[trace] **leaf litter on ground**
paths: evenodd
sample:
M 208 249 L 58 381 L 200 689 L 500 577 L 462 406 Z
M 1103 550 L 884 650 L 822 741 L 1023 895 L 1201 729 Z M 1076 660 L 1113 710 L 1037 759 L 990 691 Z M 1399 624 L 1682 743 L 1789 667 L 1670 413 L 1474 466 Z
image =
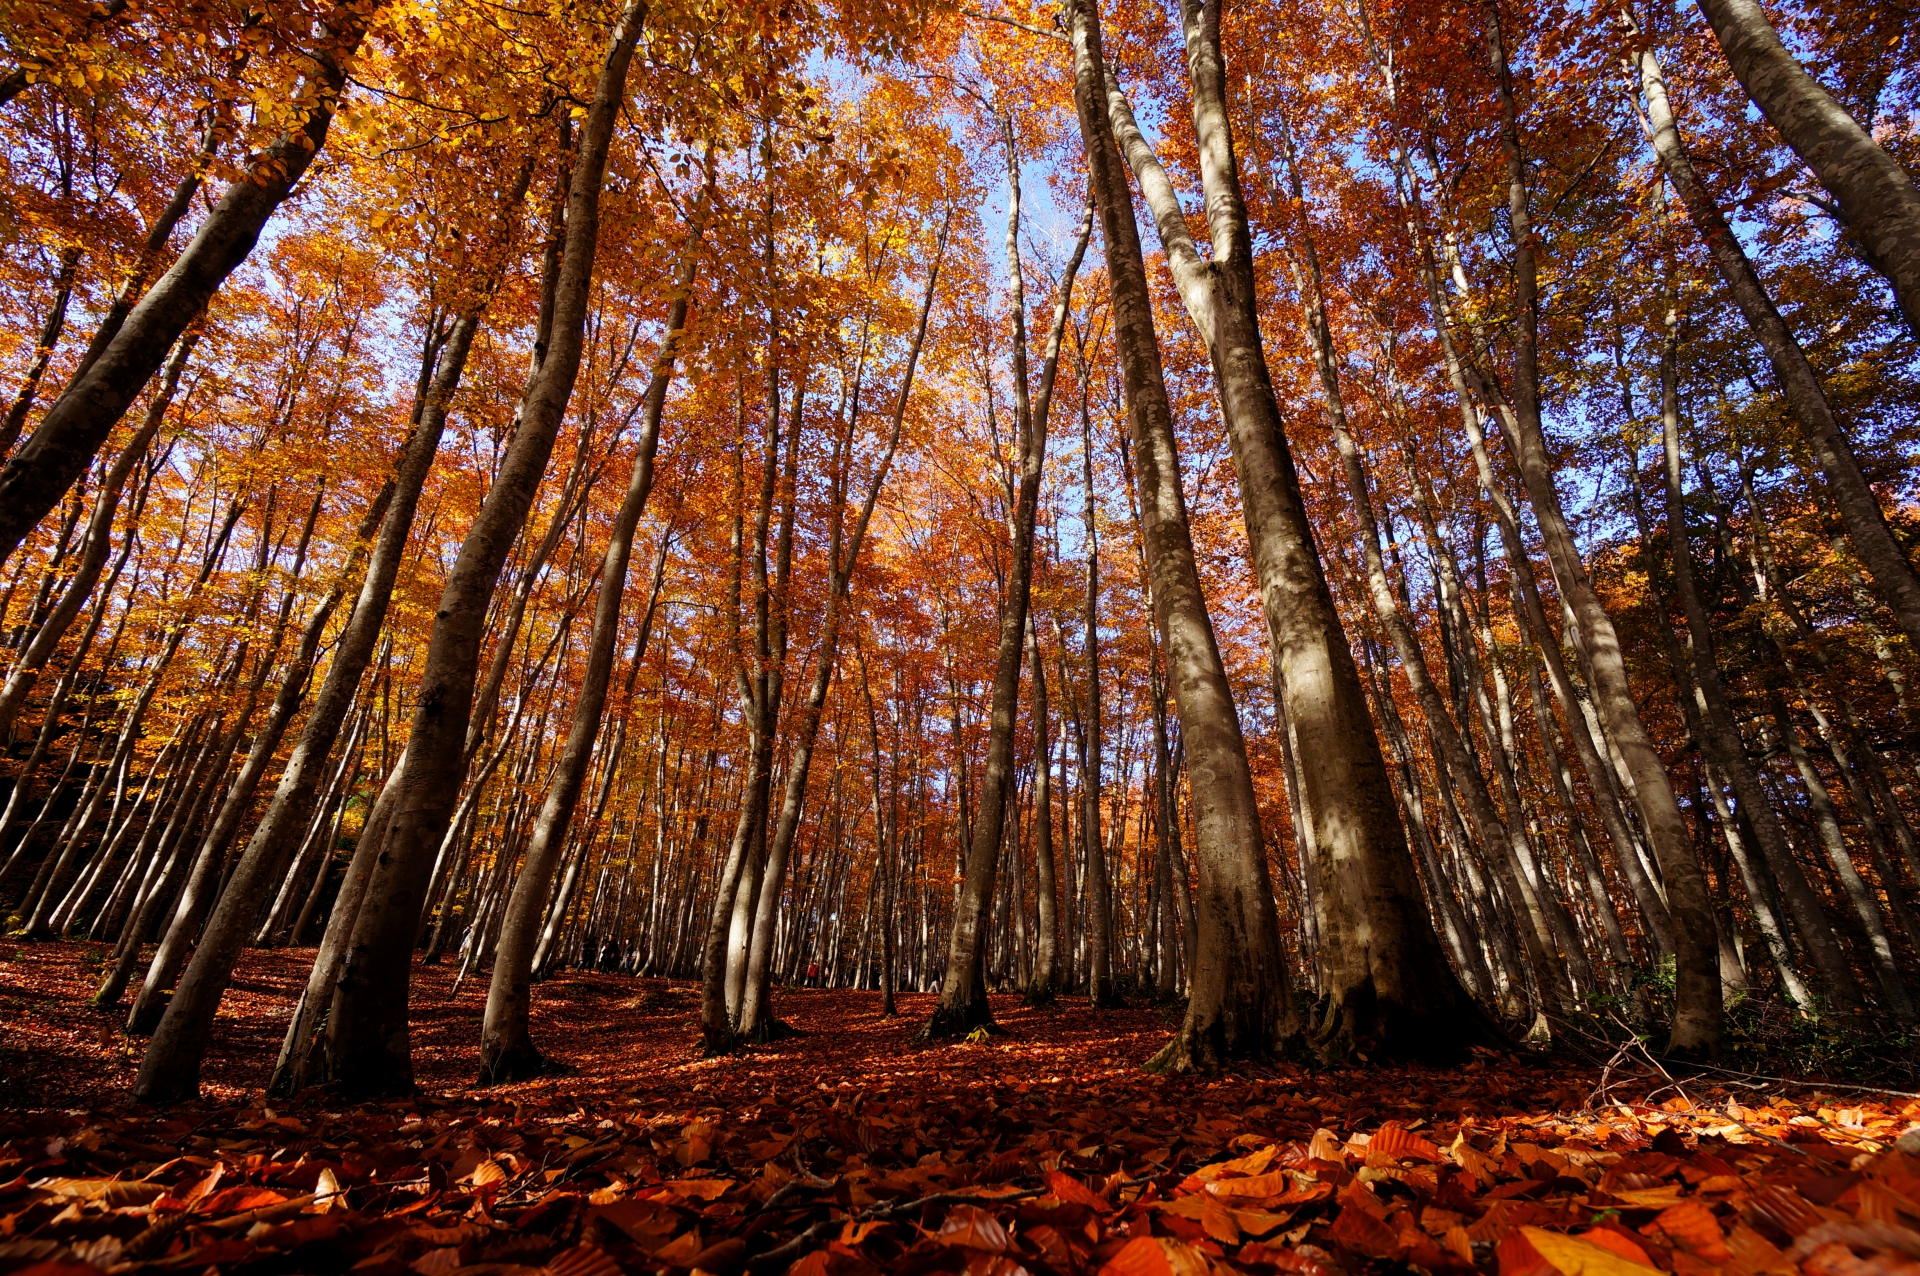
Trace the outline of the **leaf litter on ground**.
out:
M 479 990 L 446 1000 L 450 975 L 423 968 L 414 993 L 422 1091 L 411 1099 L 347 1106 L 317 1093 L 283 1105 L 245 1088 L 272 1053 L 217 1054 L 203 1101 L 160 1112 L 128 1103 L 129 1062 L 87 1029 L 56 977 L 27 978 L 18 959 L 4 966 L 11 1059 L 57 1058 L 69 1106 L 0 1113 L 0 1276 L 162 1272 L 361 1273 L 365 1276 L 612 1276 L 616 1273 L 951 1273 L 972 1276 L 1190 1276 L 1219 1270 L 1345 1276 L 1404 1271 L 1485 1276 L 1920 1276 L 1920 1101 L 1800 1087 L 1741 1088 L 1487 1054 L 1455 1069 L 1266 1067 L 1218 1078 L 1161 1079 L 1138 1070 L 1167 1030 L 1155 1009 L 1096 1013 L 1068 1002 L 1039 1011 L 994 998 L 1005 1033 L 977 1043 L 918 1049 L 910 1041 L 932 998 L 906 994 L 899 1019 L 880 1020 L 878 995 L 847 991 L 789 991 L 777 1008 L 803 1034 L 729 1059 L 691 1058 L 692 984 L 573 974 L 541 986 L 534 1031 L 580 1071 L 518 1086 L 469 1091 Z M 299 975 L 298 953 L 260 954 L 230 1024 L 234 1036 L 267 1034 Z M 73 955 L 49 944 L 31 950 L 39 974 Z

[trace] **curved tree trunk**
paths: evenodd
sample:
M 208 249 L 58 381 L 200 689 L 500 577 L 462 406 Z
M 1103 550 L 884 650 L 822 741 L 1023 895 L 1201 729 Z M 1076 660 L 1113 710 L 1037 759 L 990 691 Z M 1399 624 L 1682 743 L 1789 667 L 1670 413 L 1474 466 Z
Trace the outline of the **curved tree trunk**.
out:
M 611 140 L 646 8 L 644 0 L 628 0 L 615 22 L 581 134 L 567 199 L 565 243 L 556 289 L 550 345 L 528 384 L 520 421 L 497 474 L 448 578 L 429 643 L 400 792 L 382 860 L 374 867 L 326 1025 L 329 1078 L 343 1093 L 367 1095 L 405 1093 L 413 1088 L 408 1014 L 410 955 L 435 858 L 457 796 L 454 779 L 461 765 L 485 616 L 502 565 L 527 518 L 578 375 L 598 236 L 599 202 Z
M 512 891 L 495 956 L 482 1031 L 480 1084 L 499 1084 L 539 1074 L 548 1064 L 528 1034 L 534 949 L 559 855 L 588 773 L 606 701 L 634 535 L 652 490 L 661 420 L 690 303 L 706 197 L 703 191 L 675 279 L 665 334 L 646 393 L 630 484 L 613 523 L 598 575 L 598 593 L 585 670 L 569 730 Z M 633 656 L 636 666 L 644 657 L 652 612 L 650 608 Z M 663 531 L 656 573 L 663 571 L 669 540 Z M 618 760 L 608 757 L 609 773 Z

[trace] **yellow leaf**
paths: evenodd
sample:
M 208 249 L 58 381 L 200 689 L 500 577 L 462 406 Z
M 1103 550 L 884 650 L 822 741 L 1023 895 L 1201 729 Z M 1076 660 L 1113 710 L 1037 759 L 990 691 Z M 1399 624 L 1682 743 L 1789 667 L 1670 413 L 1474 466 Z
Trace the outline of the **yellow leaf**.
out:
M 1526 1225 L 1519 1229 L 1529 1243 L 1540 1256 L 1566 1276 L 1656 1276 L 1658 1269 L 1641 1265 L 1588 1241 Z

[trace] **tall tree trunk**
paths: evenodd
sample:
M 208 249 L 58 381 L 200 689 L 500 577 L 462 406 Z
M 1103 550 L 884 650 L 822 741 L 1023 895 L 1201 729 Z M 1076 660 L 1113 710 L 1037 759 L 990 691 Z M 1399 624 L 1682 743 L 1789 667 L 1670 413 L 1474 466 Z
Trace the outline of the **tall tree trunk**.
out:
M 736 1031 L 751 1041 L 768 1041 L 780 1030 L 770 1011 L 770 974 L 776 914 L 805 799 L 807 782 L 827 699 L 837 667 L 838 646 L 855 571 L 877 501 L 903 436 L 907 408 L 928 327 L 951 222 L 950 215 L 941 225 L 887 440 L 870 478 L 850 534 L 843 533 L 845 496 L 859 414 L 856 385 L 832 482 L 828 553 L 829 569 L 828 592 L 812 684 L 790 736 L 792 743 L 781 806 L 757 899 Z M 785 576 L 792 522 L 790 512 L 783 520 L 782 571 Z M 801 425 L 797 418 L 792 424 L 796 439 Z M 779 593 L 786 594 L 784 578 Z
M 1784 828 L 1742 744 L 1735 711 L 1718 667 L 1716 634 L 1696 579 L 1685 519 L 1678 389 L 1679 315 L 1670 275 L 1665 292 L 1665 332 L 1660 363 L 1664 485 L 1669 554 L 1675 587 L 1691 641 L 1692 679 L 1707 718 L 1699 742 L 1713 768 L 1729 781 L 1786 903 L 1802 942 L 1822 976 L 1824 994 L 1844 1013 L 1859 1009 L 1859 986 L 1825 911 L 1795 859 Z
M 374 867 L 327 1023 L 328 1076 L 343 1093 L 372 1095 L 410 1092 L 413 1086 L 408 1018 L 410 955 L 433 862 L 457 796 L 453 781 L 461 764 L 486 609 L 507 554 L 526 521 L 578 374 L 599 228 L 599 202 L 614 126 L 624 99 L 626 78 L 647 9 L 644 0 L 629 0 L 616 19 L 583 127 L 568 193 L 564 255 L 557 280 L 551 343 L 528 385 L 520 421 L 495 479 L 449 576 L 429 643 L 398 802 L 382 860 Z
M 980 969 L 1007 809 L 1015 788 L 1014 738 L 1021 667 L 1028 634 L 1034 540 L 1051 405 L 1074 282 L 1091 234 L 1093 210 L 1088 208 L 1070 258 L 1060 277 L 1037 394 L 1030 395 L 1023 265 L 1019 248 L 1021 182 L 1011 114 L 1003 114 L 1001 121 L 1009 188 L 1009 205 L 1006 238 L 1012 323 L 1011 361 L 1018 466 L 1010 522 L 1010 564 L 999 614 L 999 632 L 989 712 L 989 737 L 978 811 L 962 867 L 963 878 L 952 927 L 940 999 L 924 1031 L 928 1039 L 952 1038 L 995 1025 Z M 1051 888 L 1051 863 L 1040 869 L 1047 888 Z
M 1314 1031 L 1318 1048 L 1333 1057 L 1355 1048 L 1434 1059 L 1455 1057 L 1483 1032 L 1433 930 L 1349 642 L 1331 597 L 1288 446 L 1260 335 L 1251 239 L 1225 103 L 1225 69 L 1219 42 L 1220 0 L 1182 0 L 1189 76 L 1213 259 L 1200 259 L 1179 201 L 1116 84 L 1103 73 L 1112 121 L 1148 201 L 1184 304 L 1211 353 L 1263 601 L 1281 662 L 1289 719 L 1300 738 L 1314 744 L 1296 756 L 1310 819 L 1328 998 L 1326 1016 Z
M 1301 216 L 1299 250 L 1306 268 L 1301 291 L 1305 325 L 1322 389 L 1326 415 L 1341 460 L 1366 572 L 1368 593 L 1442 753 L 1441 759 L 1463 794 L 1477 834 L 1507 893 L 1525 912 L 1520 934 L 1542 993 L 1552 998 L 1552 1009 L 1569 1010 L 1573 1005 L 1573 991 L 1540 896 L 1526 870 L 1527 849 L 1516 823 L 1523 818 L 1509 791 L 1509 811 L 1503 821 L 1480 769 L 1428 669 L 1423 648 L 1394 595 L 1381 550 L 1381 535 L 1362 455 L 1349 430 L 1315 242 L 1306 217 L 1305 195 L 1289 141 L 1284 144 L 1292 195 Z
M 1106 245 L 1112 301 L 1114 342 L 1121 366 L 1152 595 L 1193 786 L 1196 850 L 1200 863 L 1199 936 L 1187 1015 L 1174 1037 L 1149 1065 L 1164 1072 L 1211 1069 L 1229 1056 L 1266 1057 L 1298 1035 L 1300 1022 L 1279 940 L 1274 902 L 1244 739 L 1200 583 L 1180 477 L 1178 450 L 1152 316 L 1151 295 L 1121 156 L 1107 112 L 1105 72 L 1095 0 L 1078 0 L 1072 7 L 1075 104 Z
M 1488 40 L 1501 105 L 1502 137 L 1507 166 L 1509 228 L 1515 284 L 1514 310 L 1513 415 L 1508 438 L 1533 504 L 1561 592 L 1584 634 L 1593 674 L 1595 699 L 1610 736 L 1625 760 L 1647 834 L 1666 886 L 1676 946 L 1675 1016 L 1666 1050 L 1678 1054 L 1718 1055 L 1724 1021 L 1716 927 L 1708 887 L 1660 757 L 1648 735 L 1633 698 L 1616 629 L 1586 574 L 1555 485 L 1556 467 L 1541 429 L 1537 335 L 1539 292 L 1528 182 L 1498 12 L 1490 8 Z
M 1052 751 L 1049 730 L 1049 705 L 1044 660 L 1038 640 L 1038 629 L 1029 613 L 1026 635 L 1031 666 L 1030 709 L 1034 752 L 1033 849 L 1035 864 L 1036 929 L 1034 963 L 1025 994 L 1027 1004 L 1036 1006 L 1051 1003 L 1057 992 L 1059 976 L 1059 934 L 1058 873 L 1053 839 L 1052 790 Z
M 1098 1009 L 1114 1003 L 1111 972 L 1114 916 L 1108 859 L 1101 832 L 1104 752 L 1098 611 L 1100 592 L 1099 539 L 1093 477 L 1093 442 L 1090 407 L 1091 373 L 1083 354 L 1080 359 L 1083 492 L 1082 517 L 1087 559 L 1082 618 L 1083 648 L 1087 690 L 1082 741 L 1081 833 L 1085 857 L 1088 904 L 1087 945 L 1087 993 L 1090 1004 Z
M 704 188 L 689 225 L 689 238 L 676 271 L 665 332 L 646 393 L 630 484 L 614 519 L 598 575 L 598 592 L 586 663 L 567 738 L 558 759 L 507 908 L 491 978 L 481 1039 L 480 1085 L 496 1085 L 537 1075 L 547 1064 L 529 1034 L 534 945 L 562 845 L 587 776 L 602 720 L 617 640 L 633 539 L 653 486 L 661 420 L 689 310 L 707 198 Z M 643 660 L 653 610 L 649 607 L 634 654 L 635 667 Z M 662 531 L 656 575 L 664 571 L 670 537 Z M 618 759 L 611 755 L 605 760 L 610 774 Z

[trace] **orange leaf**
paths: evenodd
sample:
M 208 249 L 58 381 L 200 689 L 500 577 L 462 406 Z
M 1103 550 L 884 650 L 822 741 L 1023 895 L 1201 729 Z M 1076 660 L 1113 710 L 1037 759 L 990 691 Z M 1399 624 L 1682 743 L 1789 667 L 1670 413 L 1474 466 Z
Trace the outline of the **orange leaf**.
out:
M 1396 1125 L 1388 1124 L 1375 1133 L 1368 1146 L 1369 1152 L 1381 1154 L 1396 1159 L 1414 1158 L 1434 1162 L 1442 1161 L 1440 1149 L 1429 1140 L 1411 1133 Z
M 1172 1276 L 1173 1269 L 1159 1238 L 1141 1236 L 1133 1239 L 1113 1256 L 1099 1271 L 1099 1276 Z
M 1660 1229 L 1678 1245 L 1698 1256 L 1714 1263 L 1724 1262 L 1730 1257 L 1721 1228 L 1711 1211 L 1697 1200 L 1688 1200 L 1662 1211 L 1654 1220 Z
M 1210 1237 L 1224 1245 L 1237 1245 L 1241 1239 L 1240 1230 L 1231 1212 L 1215 1197 L 1209 1194 L 1202 1197 L 1203 1207 L 1201 1222 L 1203 1228 Z
M 963 1204 L 952 1206 L 935 1237 L 942 1244 L 999 1253 L 1006 1253 L 1011 1247 L 1010 1238 L 1003 1225 L 992 1215 L 976 1207 Z
M 1086 1206 L 1101 1212 L 1110 1212 L 1113 1206 L 1078 1180 L 1060 1170 L 1049 1170 L 1045 1179 L 1050 1190 L 1063 1201 Z

